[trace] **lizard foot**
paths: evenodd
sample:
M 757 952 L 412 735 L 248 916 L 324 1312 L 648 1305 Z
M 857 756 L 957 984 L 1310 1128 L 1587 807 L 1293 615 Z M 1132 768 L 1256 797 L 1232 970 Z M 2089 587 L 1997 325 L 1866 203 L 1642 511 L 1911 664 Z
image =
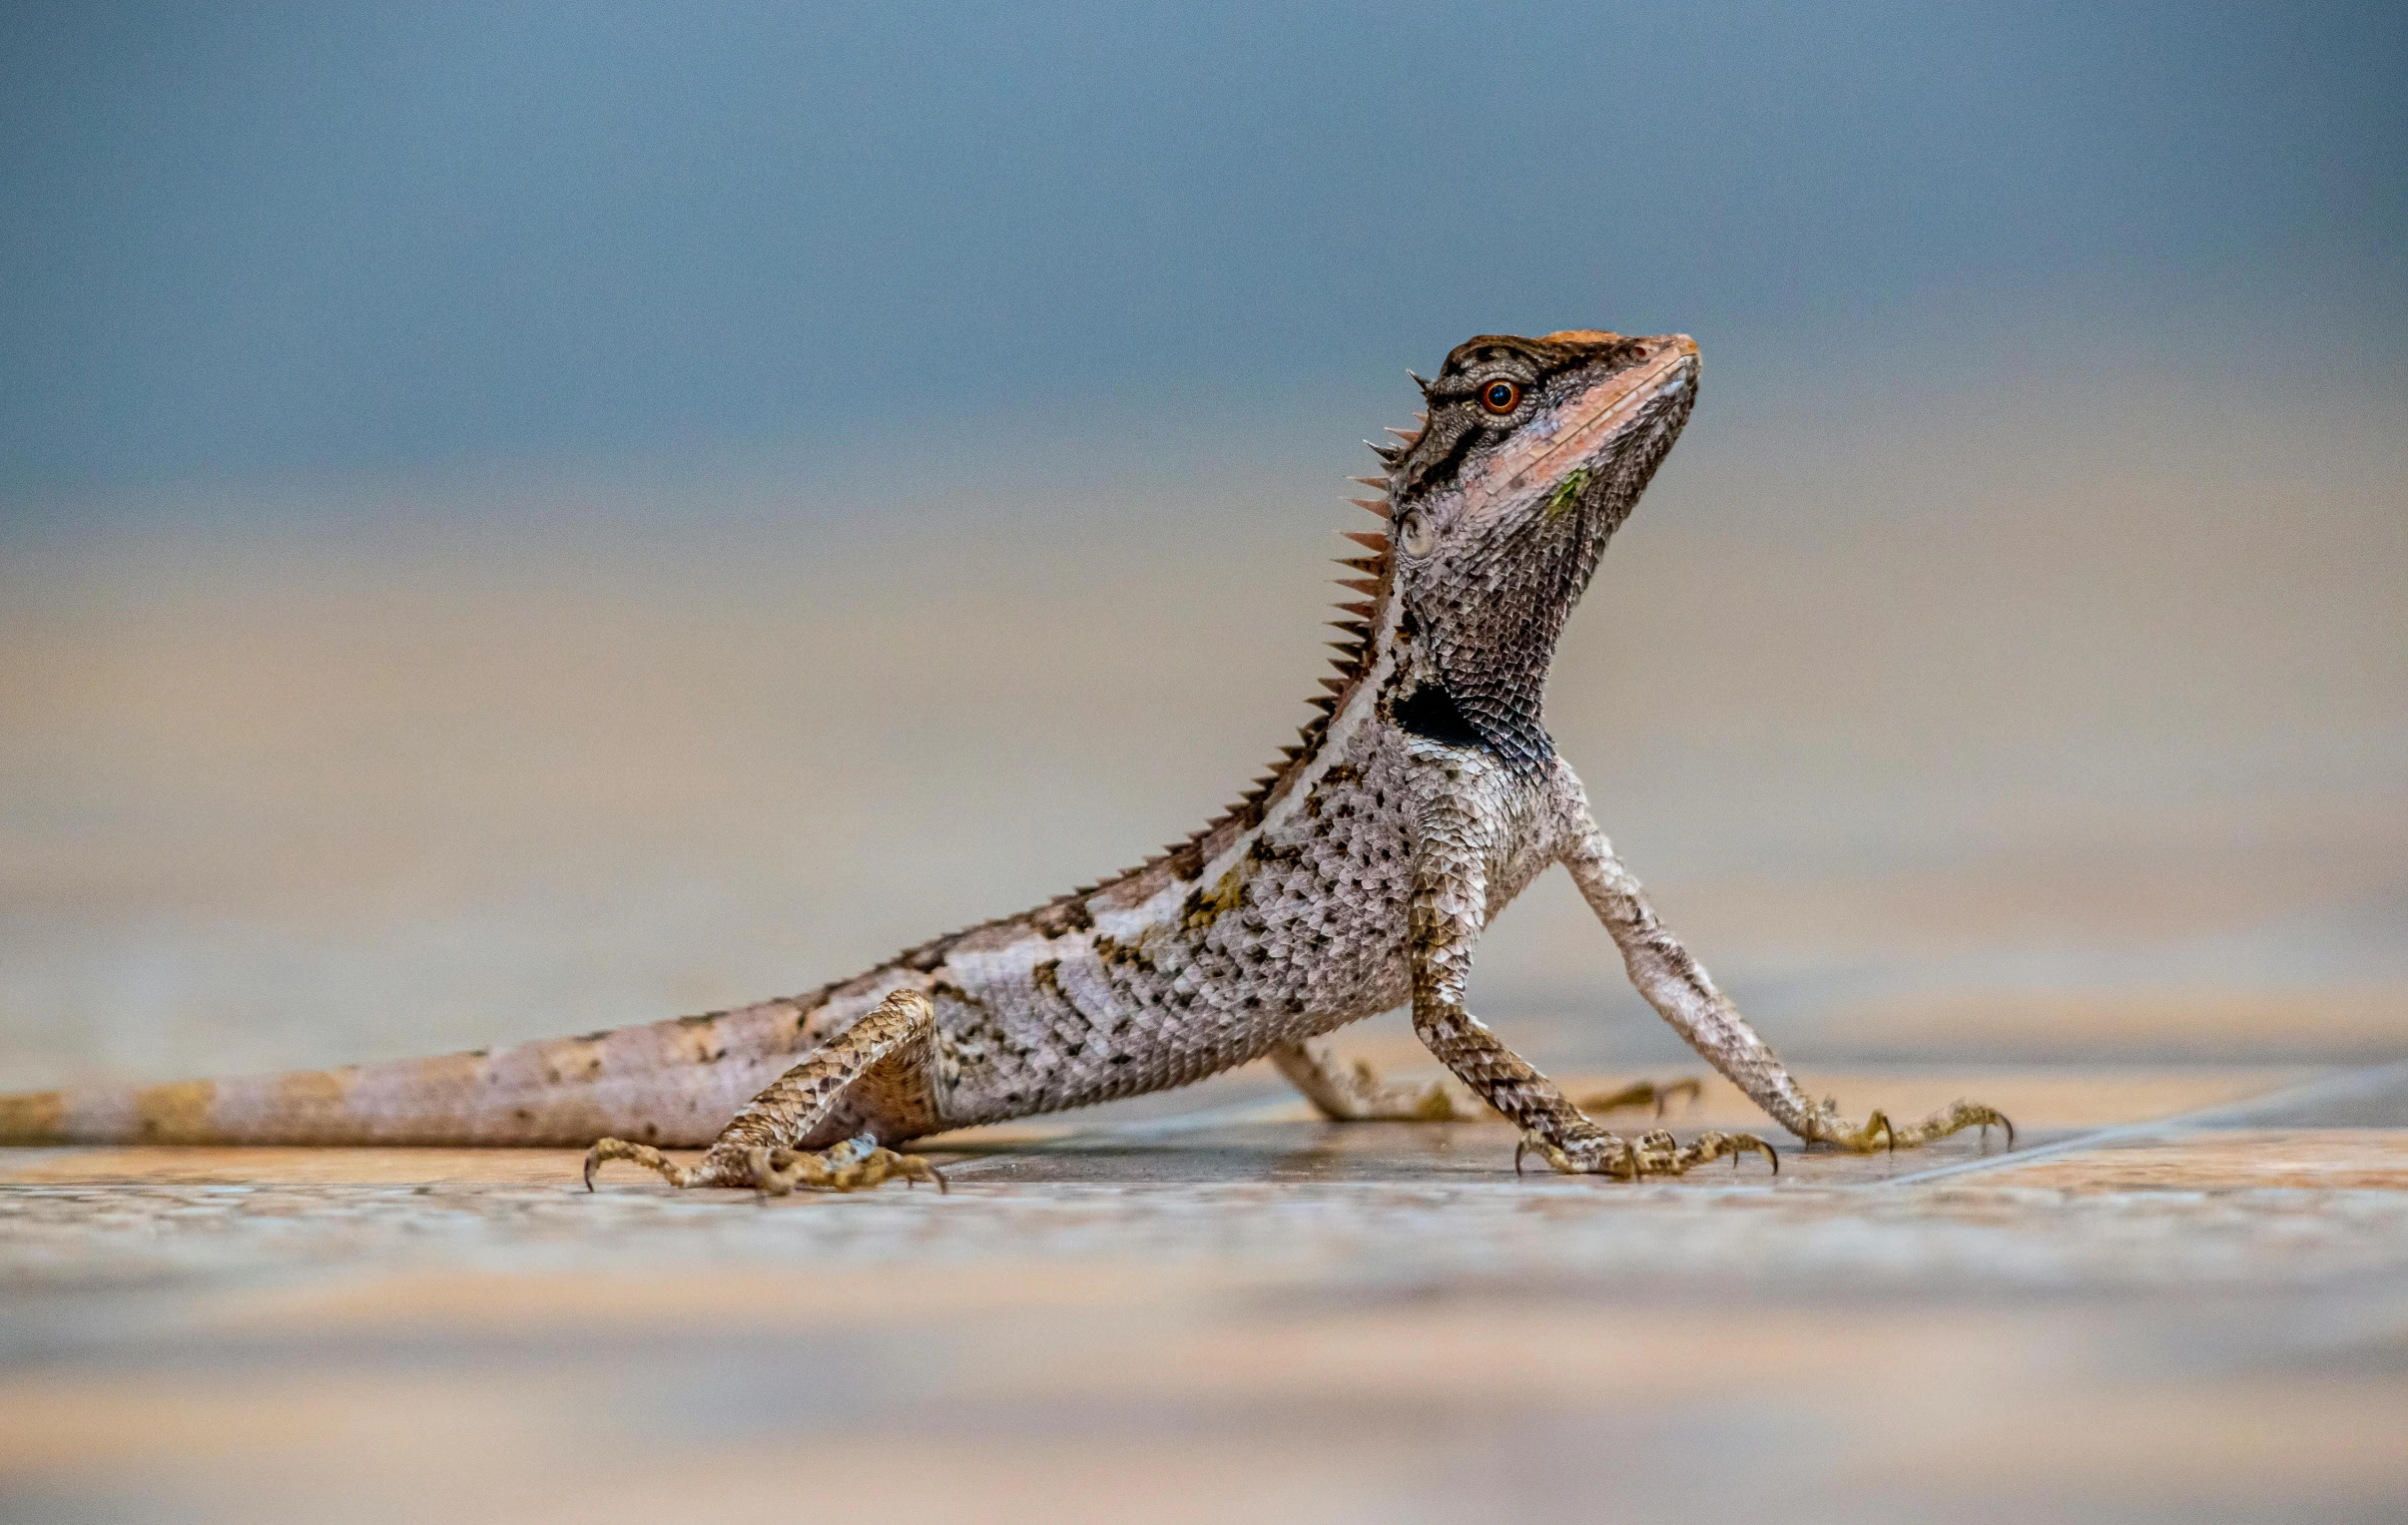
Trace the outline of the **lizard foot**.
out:
M 1752 1135 L 1706 1131 L 1684 1147 L 1668 1131 L 1654 1130 L 1628 1142 L 1600 1130 L 1555 1143 L 1529 1130 L 1515 1146 L 1515 1171 L 1519 1174 L 1524 1153 L 1536 1153 L 1561 1174 L 1600 1174 L 1623 1180 L 1682 1175 L 1695 1166 L 1728 1157 L 1736 1168 L 1742 1154 L 1763 1154 L 1778 1175 L 1779 1155 L 1768 1143 Z
M 1918 1147 L 1971 1127 L 1980 1127 L 1985 1148 L 1992 1125 L 2004 1130 L 2008 1149 L 2014 1148 L 2016 1133 L 2013 1123 L 1997 1110 L 1982 1104 L 1961 1100 L 1920 1122 L 1902 1127 L 1894 1124 L 1881 1109 L 1873 1111 L 1862 1124 L 1852 1124 L 1840 1115 L 1835 1098 L 1826 1099 L 1810 1120 L 1810 1130 L 1803 1135 L 1809 1143 L 1823 1143 L 1856 1153 L 1870 1153 L 1885 1147 L 1891 1150 Z
M 1651 1107 L 1655 1116 L 1661 1119 L 1673 1098 L 1682 1098 L 1693 1104 L 1702 1094 L 1701 1082 L 1692 1077 L 1684 1077 L 1661 1084 L 1642 1079 L 1615 1091 L 1586 1098 L 1575 1103 L 1582 1112 L 1592 1114 L 1638 1107 Z
M 788 1196 L 798 1186 L 840 1193 L 872 1188 L 899 1177 L 908 1186 L 924 1181 L 934 1183 L 941 1194 L 948 1189 L 941 1174 L 923 1157 L 902 1154 L 879 1145 L 875 1136 L 866 1133 L 824 1150 L 810 1153 L 757 1147 L 747 1154 L 754 1185 L 763 1196 Z
M 692 1168 L 679 1165 L 652 1146 L 606 1137 L 589 1149 L 584 1168 L 585 1185 L 591 1192 L 597 1169 L 606 1162 L 624 1160 L 652 1170 L 677 1187 L 752 1187 L 765 1196 L 785 1196 L 800 1186 L 843 1193 L 875 1187 L 900 1176 L 908 1185 L 927 1180 L 945 1192 L 944 1178 L 922 1157 L 900 1154 L 879 1146 L 874 1136 L 864 1134 L 816 1153 L 754 1147 L 743 1155 L 740 1168 L 730 1169 L 726 1157 L 717 1151 Z

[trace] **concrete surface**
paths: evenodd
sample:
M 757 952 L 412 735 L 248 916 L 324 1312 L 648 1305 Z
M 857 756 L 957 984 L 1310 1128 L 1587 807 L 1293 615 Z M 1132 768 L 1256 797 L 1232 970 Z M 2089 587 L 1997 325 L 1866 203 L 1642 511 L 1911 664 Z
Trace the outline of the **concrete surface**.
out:
M 1062 1119 L 938 1140 L 951 1188 L 761 1203 L 613 1174 L 588 1196 L 569 1152 L 54 1149 L 0 1155 L 0 1488 L 19 1519 L 712 1519 L 759 1511 L 808 1518 L 1428 1520 L 1546 1512 L 1576 1518 L 2397 1520 L 2408 1483 L 2408 1068 L 1812 1072 L 1843 1098 L 1913 1108 L 1970 1091 L 2020 1117 L 2017 1151 L 1964 1139 L 1894 1158 L 1787 1152 L 1777 1179 L 1756 1162 L 1647 1187 L 1514 1175 L 1504 1125 L 1320 1125 L 1251 1071 L 1138 1116 Z M 1717 1087 L 1675 1126 L 1735 1121 L 1744 1104 Z

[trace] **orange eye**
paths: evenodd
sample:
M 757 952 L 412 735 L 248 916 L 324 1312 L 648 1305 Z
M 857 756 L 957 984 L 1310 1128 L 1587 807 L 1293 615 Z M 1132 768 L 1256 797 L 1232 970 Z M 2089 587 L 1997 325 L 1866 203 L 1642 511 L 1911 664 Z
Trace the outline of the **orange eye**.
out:
M 1520 400 L 1522 395 L 1519 385 L 1509 380 L 1496 380 L 1487 385 L 1481 393 L 1482 404 L 1486 410 L 1495 415 L 1504 415 L 1512 412 Z

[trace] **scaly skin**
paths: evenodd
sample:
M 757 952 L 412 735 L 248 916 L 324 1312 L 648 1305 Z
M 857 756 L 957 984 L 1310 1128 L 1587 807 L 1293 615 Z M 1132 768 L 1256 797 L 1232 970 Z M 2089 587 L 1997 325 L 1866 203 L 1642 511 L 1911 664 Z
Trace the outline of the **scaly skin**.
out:
M 0 1141 L 595 1145 L 588 1166 L 630 1159 L 685 1185 L 845 1188 L 930 1173 L 891 1147 L 924 1135 L 1175 1087 L 1268 1055 L 1332 1118 L 1460 1116 L 1443 1090 L 1402 1093 L 1334 1073 L 1305 1040 L 1409 1002 L 1417 1032 L 1452 1073 L 1557 1171 L 1640 1177 L 1769 1147 L 1747 1135 L 1621 1140 L 1596 1125 L 1462 1007 L 1464 985 L 1481 930 L 1540 871 L 1563 862 L 1615 943 L 1638 990 L 1717 1069 L 1798 1138 L 1853 1149 L 1903 1147 L 2004 1118 L 1970 1102 L 1908 1129 L 1814 1105 L 1654 913 L 1590 816 L 1582 786 L 1541 726 L 1540 698 L 1561 626 L 1692 407 L 1699 362 L 1688 338 L 1573 331 L 1532 339 L 1486 335 L 1458 347 L 1426 390 L 1425 425 L 1380 451 L 1387 470 L 1363 504 L 1396 532 L 1358 534 L 1337 673 L 1297 746 L 1233 810 L 1141 866 L 1028 911 L 920 945 L 870 971 L 799 997 L 589 1036 L 424 1060 L 254 1079 L 0 1098 Z M 676 1167 L 659 1148 L 708 1145 L 696 1167 Z

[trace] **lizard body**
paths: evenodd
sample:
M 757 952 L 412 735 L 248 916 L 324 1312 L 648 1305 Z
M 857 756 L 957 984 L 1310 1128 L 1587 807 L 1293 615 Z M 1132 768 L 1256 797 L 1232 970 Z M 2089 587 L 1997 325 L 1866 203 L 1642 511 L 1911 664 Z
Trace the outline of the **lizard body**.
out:
M 1331 1117 L 1455 1117 L 1442 1091 L 1406 1094 L 1334 1073 L 1306 1040 L 1407 1002 L 1433 1053 L 1558 1170 L 1639 1176 L 1767 1146 L 1747 1135 L 1622 1140 L 1600 1129 L 1463 1008 L 1463 987 L 1481 929 L 1542 870 L 1563 862 L 1618 945 L 1636 986 L 1699 1052 L 1798 1137 L 1862 1150 L 2005 1120 L 1969 1103 L 1908 1129 L 1814 1105 L 1654 914 L 1590 817 L 1582 786 L 1542 729 L 1540 698 L 1556 639 L 1603 551 L 1681 429 L 1696 396 L 1697 349 L 1684 335 L 1640 338 L 1583 330 L 1530 339 L 1486 335 L 1458 347 L 1425 391 L 1425 422 L 1385 448 L 1370 508 L 1390 532 L 1357 534 L 1337 670 L 1298 744 L 1231 811 L 1143 865 L 1025 912 L 927 942 L 855 977 L 788 1000 L 494 1051 L 250 1079 L 0 1097 L 0 1142 L 113 1141 L 347 1144 L 596 1144 L 588 1164 L 631 1158 L 685 1185 L 852 1186 L 927 1170 L 892 1147 L 927 1134 L 1175 1087 L 1268 1055 Z M 707 1146 L 699 1166 L 674 1165 L 659 1147 Z

